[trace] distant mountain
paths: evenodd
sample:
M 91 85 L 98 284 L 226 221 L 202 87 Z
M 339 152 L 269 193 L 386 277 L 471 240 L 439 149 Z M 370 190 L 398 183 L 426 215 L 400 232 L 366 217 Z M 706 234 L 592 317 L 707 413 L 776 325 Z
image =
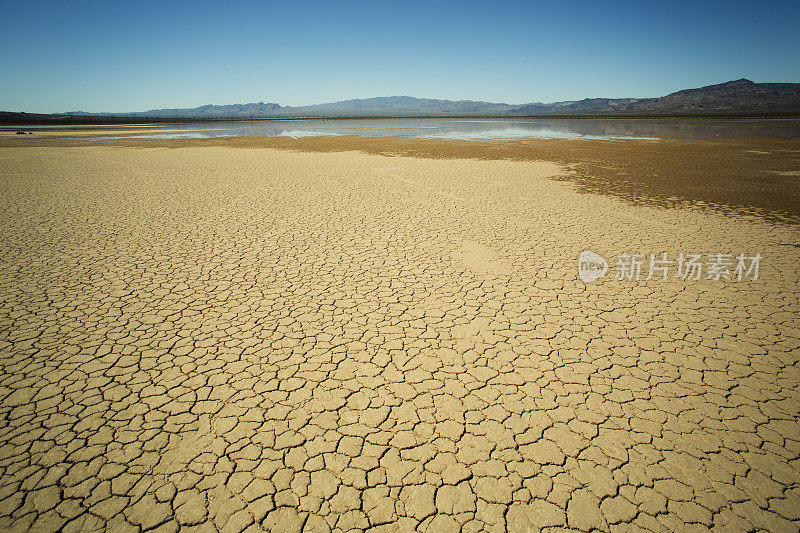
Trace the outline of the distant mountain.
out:
M 600 98 L 593 98 L 576 101 L 569 101 L 546 104 L 527 104 L 515 107 L 508 114 L 519 116 L 537 115 L 560 114 L 609 113 L 626 109 L 640 100 L 629 98 L 618 99 Z
M 495 115 L 504 114 L 515 107 L 504 103 L 495 103 L 479 101 L 457 101 L 430 99 L 423 99 L 406 96 L 391 96 L 362 99 L 355 99 L 332 103 L 320 104 L 293 108 L 293 110 L 302 114 L 323 115 L 338 114 L 366 115 L 381 114 L 401 114 L 446 115 L 450 114 L 465 115 Z
M 313 116 L 403 116 L 448 115 L 503 115 L 516 107 L 511 105 L 476 101 L 459 101 L 424 99 L 406 96 L 391 96 L 363 99 L 354 99 L 337 102 L 295 107 L 281 106 L 275 103 L 259 103 L 224 105 L 205 105 L 197 108 L 181 109 L 156 109 L 143 112 L 123 113 L 124 116 L 145 117 L 208 118 L 290 117 Z M 96 113 L 72 112 L 71 115 L 92 116 L 107 116 L 111 113 Z
M 256 103 L 223 105 L 215 105 L 211 104 L 193 108 L 178 108 L 156 109 L 143 112 L 123 113 L 89 113 L 77 111 L 65 114 L 76 116 L 103 116 L 118 115 L 138 117 L 167 118 L 206 118 L 210 119 L 227 118 L 243 118 L 273 116 L 281 113 L 281 110 L 290 108 L 285 108 L 276 103 L 269 103 L 260 102 Z
M 800 83 L 755 83 L 745 78 L 695 89 L 682 90 L 660 98 L 644 99 L 632 104 L 629 109 L 639 111 L 676 112 L 680 113 L 728 110 L 755 110 L 786 107 L 796 107 L 800 105 Z
M 405 96 L 376 97 L 297 107 L 283 107 L 277 104 L 253 104 L 218 106 L 204 106 L 192 109 L 156 110 L 135 114 L 143 116 L 167 116 L 209 118 L 221 117 L 278 116 L 443 116 L 508 116 L 614 114 L 626 115 L 693 114 L 710 114 L 752 112 L 793 109 L 800 111 L 800 83 L 755 83 L 745 78 L 720 84 L 679 91 L 660 98 L 588 98 L 583 100 L 515 105 L 480 101 L 423 99 Z
M 79 111 L 53 115 L 37 115 L 22 113 L 0 112 L 0 123 L 67 122 L 81 116 L 81 121 L 98 122 L 109 119 L 131 121 L 150 118 L 160 120 L 223 119 L 321 117 L 406 116 L 623 116 L 800 116 L 800 83 L 755 83 L 745 78 L 720 84 L 683 90 L 658 98 L 588 98 L 583 100 L 542 103 L 512 104 L 462 100 L 458 101 L 416 98 L 407 96 L 393 96 L 351 100 L 296 107 L 282 106 L 276 103 L 256 103 L 225 105 L 207 105 L 186 109 L 160 109 L 131 113 L 88 113 Z
M 564 115 L 598 114 L 603 115 L 703 115 L 761 113 L 800 112 L 800 83 L 755 83 L 745 78 L 720 84 L 679 91 L 663 97 L 638 99 L 610 99 L 602 98 L 586 99 L 574 102 L 560 102 L 552 104 L 527 104 L 511 110 L 509 114 L 518 116 L 555 114 Z

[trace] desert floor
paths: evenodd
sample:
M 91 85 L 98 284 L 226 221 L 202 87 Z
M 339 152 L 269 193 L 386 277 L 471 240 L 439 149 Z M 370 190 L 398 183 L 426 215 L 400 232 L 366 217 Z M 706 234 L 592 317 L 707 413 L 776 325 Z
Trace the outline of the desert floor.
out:
M 295 144 L 296 151 L 219 142 L 61 146 L 7 140 L 0 155 L 0 529 L 91 530 L 354 531 L 526 531 L 541 528 L 674 531 L 714 529 L 796 531 L 800 522 L 800 227 L 790 220 L 797 203 L 797 142 L 702 155 L 691 146 L 648 158 L 653 143 L 600 143 L 594 183 L 580 162 L 592 158 L 587 143 L 548 159 L 544 148 L 519 160 L 491 145 L 475 158 L 429 158 L 437 145 L 339 152 L 344 146 Z M 646 260 L 640 281 L 614 279 L 618 254 L 762 254 L 758 281 L 646 279 Z M 611 263 L 607 278 L 588 285 L 578 279 L 576 258 L 583 249 L 595 250 Z M 718 168 L 738 159 L 764 171 L 736 188 Z M 693 187 L 691 165 L 666 165 L 684 157 L 707 163 L 709 183 Z M 626 168 L 632 178 L 612 183 Z

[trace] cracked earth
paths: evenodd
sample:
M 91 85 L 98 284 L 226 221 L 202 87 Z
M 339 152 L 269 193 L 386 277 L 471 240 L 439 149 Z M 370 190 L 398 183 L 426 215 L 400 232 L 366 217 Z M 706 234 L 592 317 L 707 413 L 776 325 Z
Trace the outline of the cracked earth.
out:
M 26 147 L 0 149 L 0 529 L 56 531 L 465 531 L 604 530 L 698 531 L 707 529 L 797 531 L 800 520 L 800 303 L 797 226 L 695 208 L 663 209 L 629 205 L 611 197 L 580 193 L 558 177 L 568 170 L 547 162 L 415 159 L 355 153 L 299 153 L 265 149 L 201 148 Z M 621 253 L 762 253 L 758 281 L 603 281 L 586 286 L 577 279 L 576 257 L 586 248 L 612 259 Z

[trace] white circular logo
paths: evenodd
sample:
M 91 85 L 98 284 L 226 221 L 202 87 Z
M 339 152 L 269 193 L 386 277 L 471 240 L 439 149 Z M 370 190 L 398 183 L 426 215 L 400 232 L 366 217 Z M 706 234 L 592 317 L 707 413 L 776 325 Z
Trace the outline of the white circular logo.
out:
M 604 277 L 608 270 L 608 264 L 604 258 L 595 252 L 588 250 L 583 250 L 578 257 L 578 274 L 580 279 L 586 283 L 590 283 Z

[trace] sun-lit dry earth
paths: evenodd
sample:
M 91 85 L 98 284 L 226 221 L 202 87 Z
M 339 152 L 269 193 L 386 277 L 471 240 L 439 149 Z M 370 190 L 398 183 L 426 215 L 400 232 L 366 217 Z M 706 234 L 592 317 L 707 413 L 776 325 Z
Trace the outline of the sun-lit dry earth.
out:
M 800 520 L 800 287 L 799 226 L 700 209 L 633 206 L 613 197 L 578 193 L 558 165 L 541 162 L 414 159 L 349 152 L 313 153 L 222 147 L 30 147 L 0 149 L 0 521 L 0 529 L 85 530 L 327 530 L 526 531 L 541 528 L 599 529 L 796 531 Z M 615 281 L 613 260 L 622 253 L 762 253 L 758 281 Z M 611 261 L 608 279 L 587 286 L 577 279 L 576 257 L 587 248 Z

